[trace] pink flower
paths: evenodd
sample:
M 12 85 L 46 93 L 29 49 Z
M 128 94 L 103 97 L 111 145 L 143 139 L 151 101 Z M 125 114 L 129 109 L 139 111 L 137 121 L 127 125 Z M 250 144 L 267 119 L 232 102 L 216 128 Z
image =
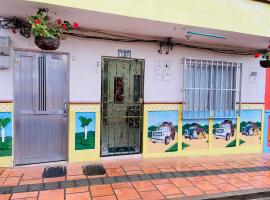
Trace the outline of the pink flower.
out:
M 62 26 L 62 29 L 66 30 L 67 28 L 66 24 L 63 23 L 61 26 Z
M 16 28 L 12 28 L 12 31 L 15 35 L 16 33 Z
M 40 19 L 36 19 L 35 22 L 37 24 L 41 24 L 41 20 Z
M 62 24 L 62 20 L 61 19 L 57 19 L 57 22 L 59 25 Z
M 77 22 L 76 23 L 75 21 L 73 25 L 76 30 L 79 26 Z
M 256 53 L 254 56 L 256 57 L 254 58 L 257 58 L 261 56 L 261 54 L 260 53 Z

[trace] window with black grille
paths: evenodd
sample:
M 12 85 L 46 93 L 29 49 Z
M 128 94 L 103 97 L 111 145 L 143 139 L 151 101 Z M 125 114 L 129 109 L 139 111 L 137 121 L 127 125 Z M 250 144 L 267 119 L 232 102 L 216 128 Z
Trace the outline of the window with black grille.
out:
M 216 118 L 235 118 L 237 113 L 237 106 L 240 110 L 241 98 L 241 89 L 242 67 L 241 63 L 225 61 L 206 60 L 194 59 L 190 59 L 186 58 L 184 61 L 184 67 L 183 78 L 184 82 L 183 103 L 183 118 L 209 118 L 210 116 Z M 239 103 L 239 106 L 236 105 Z

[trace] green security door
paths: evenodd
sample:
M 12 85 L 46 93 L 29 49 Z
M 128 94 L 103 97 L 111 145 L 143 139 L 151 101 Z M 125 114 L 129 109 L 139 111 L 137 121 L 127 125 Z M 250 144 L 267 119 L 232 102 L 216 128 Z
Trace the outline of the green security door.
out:
M 120 155 L 137 154 L 141 152 L 142 131 L 143 99 L 144 61 L 136 59 L 125 59 L 104 57 L 102 60 L 102 92 L 101 137 L 101 156 L 113 156 Z

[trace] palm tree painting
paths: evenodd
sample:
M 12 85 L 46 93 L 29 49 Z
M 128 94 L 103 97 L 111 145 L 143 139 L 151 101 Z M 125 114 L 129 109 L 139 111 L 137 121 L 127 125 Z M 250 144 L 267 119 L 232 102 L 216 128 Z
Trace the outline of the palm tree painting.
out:
M 94 149 L 95 147 L 95 113 L 93 112 L 79 112 L 77 113 L 76 114 L 76 121 L 75 140 L 75 150 L 81 150 L 90 149 Z
M 11 122 L 11 118 L 7 117 L 8 118 L 0 118 L 0 122 L 1 134 L 1 142 L 4 143 L 5 141 L 5 127 Z
M 88 118 L 81 116 L 80 115 L 79 119 L 81 123 L 81 127 L 85 128 L 84 129 L 85 140 L 87 140 L 88 126 L 92 121 L 92 118 Z
M 3 112 L 1 113 L 0 114 L 0 151 L 0 157 L 7 156 L 11 156 L 12 154 L 12 114 L 9 112 Z

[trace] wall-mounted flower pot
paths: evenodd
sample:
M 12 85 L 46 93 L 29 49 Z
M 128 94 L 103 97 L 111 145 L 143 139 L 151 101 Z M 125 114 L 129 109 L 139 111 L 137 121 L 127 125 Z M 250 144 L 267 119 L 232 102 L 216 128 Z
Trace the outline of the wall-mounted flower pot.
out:
M 261 67 L 266 68 L 270 68 L 270 60 L 261 60 L 260 63 Z
M 60 44 L 60 40 L 59 38 L 55 38 L 39 37 L 35 37 L 35 43 L 40 49 L 45 50 L 55 50 L 59 48 Z

